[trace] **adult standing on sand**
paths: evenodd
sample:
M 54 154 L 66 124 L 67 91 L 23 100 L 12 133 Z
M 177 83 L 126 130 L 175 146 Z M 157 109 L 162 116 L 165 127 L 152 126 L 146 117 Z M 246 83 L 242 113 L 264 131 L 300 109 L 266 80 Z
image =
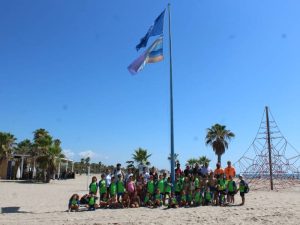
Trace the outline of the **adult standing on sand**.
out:
M 218 162 L 216 165 L 216 169 L 215 169 L 214 173 L 215 177 L 217 175 L 223 175 L 224 174 L 224 170 L 221 168 L 221 164 Z
M 232 167 L 231 162 L 232 161 L 228 161 L 227 163 L 227 167 L 225 168 L 224 172 L 226 176 L 226 180 L 229 180 L 230 175 L 233 179 L 236 175 L 236 172 L 234 167 Z
M 105 179 L 106 181 L 107 193 L 109 193 L 109 189 L 111 182 L 111 172 L 108 168 L 106 171 L 106 175 Z
M 121 175 L 124 180 L 125 175 L 124 177 L 124 173 L 121 168 L 121 164 L 119 162 L 116 166 L 115 170 L 114 168 L 114 173 L 113 173 L 117 183 L 119 175 Z

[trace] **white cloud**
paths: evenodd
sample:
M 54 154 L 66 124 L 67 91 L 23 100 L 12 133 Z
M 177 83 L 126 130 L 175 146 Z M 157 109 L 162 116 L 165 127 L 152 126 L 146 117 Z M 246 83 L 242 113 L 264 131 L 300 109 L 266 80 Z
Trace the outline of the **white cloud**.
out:
M 85 151 L 79 152 L 79 156 L 83 158 L 90 157 L 91 159 L 95 157 L 96 157 L 96 153 L 90 150 Z
M 74 152 L 69 149 L 65 149 L 64 148 L 63 153 L 65 156 L 65 157 L 69 159 L 73 159 L 73 158 L 75 154 Z

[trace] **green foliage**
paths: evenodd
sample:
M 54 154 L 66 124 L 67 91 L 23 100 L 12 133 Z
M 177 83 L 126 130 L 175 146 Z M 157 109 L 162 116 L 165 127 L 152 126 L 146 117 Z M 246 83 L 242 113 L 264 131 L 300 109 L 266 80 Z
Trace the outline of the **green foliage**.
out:
M 199 163 L 198 159 L 194 158 L 191 158 L 187 160 L 187 162 L 189 165 L 193 165 L 197 163 Z
M 0 132 L 0 160 L 7 159 L 9 159 L 10 158 L 14 148 L 16 144 L 16 139 L 13 134 L 8 133 L 4 132 Z
M 138 148 L 137 151 L 136 149 L 133 155 L 133 159 L 136 163 L 144 165 L 150 165 L 150 162 L 148 160 L 151 156 L 151 154 L 148 154 L 147 149 Z
M 203 165 L 210 162 L 212 160 L 209 159 L 205 156 L 201 156 L 200 158 L 199 156 L 198 163 L 201 165 Z
M 33 151 L 33 145 L 29 139 L 26 139 L 18 143 L 16 148 L 15 149 L 15 153 L 20 154 L 27 154 L 31 155 Z
M 188 160 L 187 161 L 188 164 L 192 166 L 196 164 L 196 163 L 200 165 L 205 165 L 203 164 L 208 163 L 212 160 L 208 159 L 206 156 L 202 156 L 197 159 L 198 158 L 192 158 Z
M 205 139 L 206 141 L 206 145 L 210 145 L 215 153 L 218 157 L 218 162 L 221 162 L 221 155 L 224 154 L 226 149 L 228 149 L 228 143 L 234 136 L 235 138 L 235 134 L 229 130 L 227 130 L 225 125 L 216 124 L 212 126 L 213 127 L 207 129 L 207 134 Z

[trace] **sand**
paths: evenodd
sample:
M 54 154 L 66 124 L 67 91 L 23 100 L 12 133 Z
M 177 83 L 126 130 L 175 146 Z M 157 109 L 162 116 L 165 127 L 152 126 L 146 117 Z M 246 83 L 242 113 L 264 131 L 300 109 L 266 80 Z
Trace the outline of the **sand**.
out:
M 99 209 L 95 211 L 71 212 L 67 212 L 67 205 L 69 197 L 74 193 L 78 193 L 81 195 L 86 193 L 86 176 L 79 176 L 74 180 L 69 180 L 55 181 L 48 184 L 37 184 L 6 181 L 0 181 L 0 207 L 3 211 L 0 214 L 0 224 L 47 224 L 51 225 L 60 224 L 162 224 L 222 224 L 226 225 L 241 224 L 300 224 L 300 186 L 291 187 L 287 190 L 275 191 L 250 191 L 246 196 L 246 204 L 242 206 L 219 207 L 213 206 L 206 206 L 194 208 L 167 209 L 163 208 L 153 209 L 144 208 L 134 209 Z M 236 205 L 241 202 L 240 196 L 236 194 Z

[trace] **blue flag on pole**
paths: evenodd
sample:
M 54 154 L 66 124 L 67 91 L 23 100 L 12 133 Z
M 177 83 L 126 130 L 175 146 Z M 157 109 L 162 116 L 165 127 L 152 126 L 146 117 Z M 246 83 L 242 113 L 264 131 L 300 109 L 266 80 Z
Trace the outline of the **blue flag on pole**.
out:
M 148 39 L 152 36 L 160 35 L 163 34 L 164 17 L 165 11 L 165 9 L 155 20 L 153 25 L 151 25 L 146 34 L 143 38 L 141 38 L 140 42 L 136 47 L 137 52 L 140 48 L 148 46 L 147 45 Z
M 153 44 L 145 51 L 144 51 L 142 55 L 140 56 L 129 65 L 128 68 L 129 72 L 134 75 L 143 69 L 147 63 L 155 63 L 163 60 L 163 36 L 160 36 L 159 38 L 155 40 Z

